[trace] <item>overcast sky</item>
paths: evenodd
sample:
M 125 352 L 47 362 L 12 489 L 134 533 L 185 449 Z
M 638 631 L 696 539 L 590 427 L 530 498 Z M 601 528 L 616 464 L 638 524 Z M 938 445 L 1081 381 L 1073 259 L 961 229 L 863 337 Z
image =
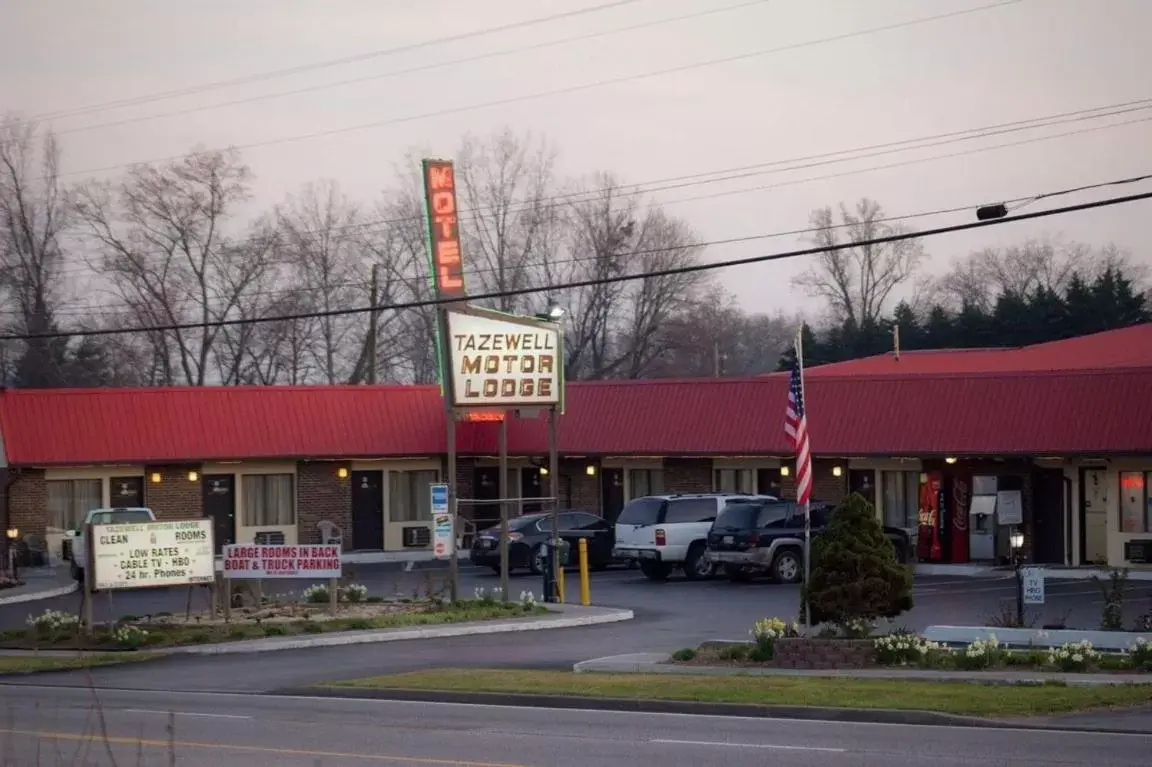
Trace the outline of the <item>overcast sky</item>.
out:
M 449 157 L 465 132 L 484 134 L 506 127 L 546 135 L 560 149 L 559 168 L 565 175 L 610 170 L 629 183 L 641 183 L 1002 124 L 1152 97 L 1152 0 L 1026 0 L 950 18 L 864 34 L 859 32 L 991 4 L 989 0 L 641 0 L 594 13 L 207 92 L 55 120 L 70 181 L 82 181 L 92 169 L 177 156 L 193 148 L 253 144 L 382 121 L 392 124 L 245 149 L 260 202 L 270 206 L 311 179 L 334 178 L 353 196 L 369 200 L 394 179 L 394 167 L 412 146 Z M 39 115 L 378 51 L 599 5 L 607 0 L 138 0 L 0 0 L 0 110 Z M 811 208 L 870 196 L 893 216 L 965 206 L 1152 172 L 1152 121 L 1102 128 L 1152 117 L 1152 100 L 1141 111 L 831 164 L 659 192 L 655 196 L 709 241 L 804 228 Z M 926 240 L 934 272 L 969 250 L 1051 234 L 1099 245 L 1113 243 L 1152 264 L 1151 202 Z M 728 269 L 720 277 L 750 311 L 790 310 L 812 305 L 788 285 L 802 264 L 789 262 Z M 583 35 L 586 39 L 477 61 L 172 116 L 165 113 L 419 67 Z M 785 46 L 792 48 L 724 64 L 492 106 L 491 102 Z M 796 235 L 709 248 L 706 258 L 719 260 L 798 246 Z M 1091 132 L 971 154 L 978 148 L 1085 129 Z M 917 220 L 920 227 L 972 220 L 965 212 Z M 1138 189 L 1131 186 L 1051 201 L 1052 205 Z M 91 129 L 100 124 L 151 116 L 156 118 Z M 444 110 L 460 110 L 426 119 L 404 119 Z M 960 151 L 966 156 L 909 163 Z

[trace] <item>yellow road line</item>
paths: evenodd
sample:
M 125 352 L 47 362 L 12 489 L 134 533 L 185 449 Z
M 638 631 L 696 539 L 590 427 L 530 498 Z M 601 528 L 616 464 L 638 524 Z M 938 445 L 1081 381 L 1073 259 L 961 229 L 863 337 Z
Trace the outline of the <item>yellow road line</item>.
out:
M 295 756 L 315 758 L 354 759 L 392 763 L 396 762 L 423 765 L 438 765 L 452 767 L 527 767 L 523 765 L 452 759 L 442 759 L 408 756 L 268 747 L 235 744 L 209 743 L 186 741 L 173 741 L 115 736 L 104 737 L 96 734 L 7 729 L 0 729 L 0 734 L 34 737 L 39 739 L 76 742 L 90 741 L 100 744 L 163 748 L 188 748 Z

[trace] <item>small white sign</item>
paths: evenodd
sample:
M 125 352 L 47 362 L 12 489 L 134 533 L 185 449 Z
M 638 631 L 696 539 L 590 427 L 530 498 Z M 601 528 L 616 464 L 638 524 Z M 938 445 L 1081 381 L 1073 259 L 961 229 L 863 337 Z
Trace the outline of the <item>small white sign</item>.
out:
M 342 577 L 342 546 L 329 544 L 311 545 L 269 545 L 235 544 L 223 546 L 223 577 L 231 579 L 270 579 L 293 578 L 330 579 Z
M 561 401 L 563 356 L 560 327 L 553 323 L 470 308 L 467 312 L 455 311 L 448 313 L 447 318 L 451 389 L 453 405 L 459 408 L 506 406 L 536 407 L 557 405 Z
M 93 525 L 91 531 L 94 556 L 92 577 L 95 589 L 100 591 L 189 585 L 215 582 L 214 547 L 212 519 L 183 520 L 131 524 Z
M 997 521 L 999 525 L 1013 525 L 1018 526 L 1023 525 L 1022 493 L 1018 490 L 998 491 L 996 507 Z
M 455 526 L 450 512 L 449 495 L 449 486 L 445 483 L 434 483 L 430 485 L 431 503 L 431 510 L 434 524 L 433 531 L 433 549 L 434 557 L 438 559 L 449 558 L 455 554 Z
M 1021 569 L 1023 592 L 1023 603 L 1029 605 L 1045 605 L 1045 582 L 1044 571 L 1040 568 L 1030 567 Z

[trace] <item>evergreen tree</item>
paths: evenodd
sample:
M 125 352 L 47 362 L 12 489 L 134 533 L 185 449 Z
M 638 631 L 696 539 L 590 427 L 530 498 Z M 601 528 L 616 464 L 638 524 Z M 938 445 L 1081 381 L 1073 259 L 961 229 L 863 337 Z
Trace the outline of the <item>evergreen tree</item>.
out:
M 805 588 L 810 606 L 812 623 L 831 623 L 842 626 L 858 620 L 873 622 L 881 618 L 893 618 L 913 607 L 912 592 L 913 578 L 910 568 L 898 562 L 893 545 L 887 538 L 871 504 L 859 493 L 852 493 L 840 503 L 828 525 L 813 542 L 810 581 Z

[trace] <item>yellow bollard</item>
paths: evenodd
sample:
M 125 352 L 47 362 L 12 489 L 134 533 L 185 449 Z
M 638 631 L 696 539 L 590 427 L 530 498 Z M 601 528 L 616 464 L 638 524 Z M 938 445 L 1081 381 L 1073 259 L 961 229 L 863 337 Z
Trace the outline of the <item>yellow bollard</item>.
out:
M 556 586 L 558 599 L 561 604 L 565 603 L 565 569 L 563 565 L 558 565 L 556 570 L 557 580 Z
M 579 558 L 580 592 L 581 604 L 585 606 L 590 606 L 590 580 L 588 556 L 588 545 L 586 539 L 582 538 L 579 541 Z

